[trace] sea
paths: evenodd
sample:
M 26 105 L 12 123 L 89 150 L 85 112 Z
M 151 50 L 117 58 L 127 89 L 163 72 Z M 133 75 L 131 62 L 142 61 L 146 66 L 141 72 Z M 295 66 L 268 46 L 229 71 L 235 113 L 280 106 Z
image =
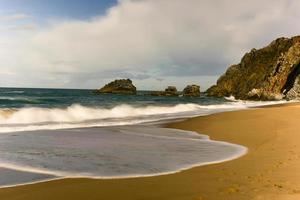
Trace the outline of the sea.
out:
M 149 91 L 138 91 L 137 95 L 99 94 L 94 94 L 92 90 L 64 89 L 1 88 L 0 89 L 0 187 L 9 187 L 64 178 L 74 178 L 79 177 L 105 179 L 144 177 L 175 173 L 192 167 L 222 162 L 237 158 L 247 153 L 247 148 L 237 144 L 232 144 L 222 141 L 211 140 L 205 133 L 200 133 L 164 128 L 163 124 L 174 121 L 178 121 L 197 116 L 203 116 L 221 112 L 248 109 L 254 107 L 282 103 L 286 101 L 266 102 L 242 101 L 232 98 L 219 98 L 207 97 L 204 93 L 199 97 L 173 97 L 151 96 Z

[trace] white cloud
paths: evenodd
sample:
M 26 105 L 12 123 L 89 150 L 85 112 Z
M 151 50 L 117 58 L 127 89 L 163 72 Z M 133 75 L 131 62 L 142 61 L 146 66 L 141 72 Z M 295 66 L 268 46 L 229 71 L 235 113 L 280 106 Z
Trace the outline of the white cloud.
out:
M 5 69 L 0 69 L 0 75 L 4 75 L 9 76 L 16 74 L 15 73 L 9 70 Z
M 119 76 L 132 77 L 142 84 L 144 79 L 154 87 L 161 87 L 162 82 L 168 83 L 177 80 L 180 85 L 187 83 L 202 77 L 207 81 L 204 89 L 214 82 L 217 76 L 222 73 L 230 63 L 237 62 L 245 51 L 265 45 L 277 37 L 296 35 L 300 33 L 299 16 L 300 2 L 296 0 L 267 0 L 263 1 L 257 0 L 248 1 L 232 0 L 225 1 L 186 0 L 123 0 L 109 10 L 106 15 L 85 21 L 73 20 L 52 23 L 51 26 L 43 27 L 29 35 L 18 35 L 13 38 L 9 37 L 11 42 L 4 47 L 1 43 L 2 39 L 0 33 L 0 67 L 4 66 L 21 74 L 25 72 L 38 73 L 46 78 L 37 80 L 33 79 L 25 83 L 48 84 L 56 81 L 57 86 L 88 87 L 95 87 L 110 79 Z M 20 80 L 16 80 L 16 84 L 22 84 Z M 22 16 L 16 16 L 10 18 L 22 18 Z
M 21 13 L 14 13 L 16 14 L 4 15 L 0 15 L 0 21 L 9 21 L 22 20 L 26 19 L 31 18 L 31 16 L 27 14 Z
M 33 23 L 29 23 L 27 24 L 15 25 L 11 26 L 7 26 L 0 28 L 0 31 L 7 31 L 5 32 L 14 31 L 33 31 L 37 29 L 37 25 Z

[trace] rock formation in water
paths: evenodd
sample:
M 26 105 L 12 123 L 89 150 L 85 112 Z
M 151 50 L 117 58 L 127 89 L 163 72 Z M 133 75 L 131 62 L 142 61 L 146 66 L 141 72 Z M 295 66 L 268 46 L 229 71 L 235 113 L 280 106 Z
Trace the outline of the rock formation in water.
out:
M 259 50 L 253 49 L 248 53 L 245 54 L 240 63 L 229 67 L 225 74 L 218 79 L 217 84 L 207 90 L 207 95 L 220 97 L 225 96 L 233 96 L 238 99 L 269 100 L 277 100 L 285 98 L 290 99 L 300 98 L 300 36 L 296 36 L 291 38 L 279 38 L 277 39 L 267 46 Z
M 189 85 L 185 87 L 183 91 L 183 96 L 195 97 L 199 97 L 200 95 L 200 86 L 196 85 Z
M 168 96 L 178 96 L 177 88 L 174 86 L 168 86 L 165 90 L 165 95 Z
M 174 86 L 169 86 L 164 90 L 166 91 L 155 91 L 151 92 L 151 95 L 154 96 L 178 96 L 179 94 L 176 87 Z
M 107 84 L 102 88 L 96 91 L 96 93 L 105 93 L 122 94 L 136 94 L 136 87 L 135 87 L 130 79 L 118 79 L 120 80 L 116 80 Z

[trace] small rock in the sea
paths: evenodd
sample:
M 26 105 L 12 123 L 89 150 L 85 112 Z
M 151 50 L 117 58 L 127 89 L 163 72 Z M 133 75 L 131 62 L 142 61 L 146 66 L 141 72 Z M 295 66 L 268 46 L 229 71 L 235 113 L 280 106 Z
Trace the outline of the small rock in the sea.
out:
M 136 87 L 135 87 L 130 79 L 118 79 L 120 80 L 116 80 L 107 84 L 104 87 L 94 92 L 99 93 L 105 93 L 122 94 L 136 94 Z
M 196 85 L 189 85 L 185 87 L 183 91 L 183 96 L 195 97 L 199 97 L 200 95 L 200 86 Z
M 169 86 L 164 90 L 166 91 L 155 91 L 151 92 L 151 95 L 154 96 L 178 96 L 179 94 L 176 87 L 174 86 Z
M 178 95 L 177 92 L 177 88 L 174 86 L 168 86 L 165 90 L 166 97 L 167 96 L 177 96 Z

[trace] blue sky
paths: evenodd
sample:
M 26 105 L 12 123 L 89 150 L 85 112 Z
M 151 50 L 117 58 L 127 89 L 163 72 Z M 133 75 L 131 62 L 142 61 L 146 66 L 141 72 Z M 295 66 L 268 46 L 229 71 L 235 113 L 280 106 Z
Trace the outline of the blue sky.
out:
M 117 3 L 115 0 L 0 0 L 0 6 L 1 4 L 0 10 L 2 14 L 22 13 L 26 13 L 34 16 L 40 19 L 44 19 L 50 17 L 54 17 L 56 18 L 60 17 L 65 18 L 84 19 L 92 17 L 96 15 L 103 15 L 107 9 Z
M 121 0 L 117 1 L 109 0 L 0 0 L 0 87 L 40 87 L 63 88 L 97 88 L 116 78 L 131 78 L 139 89 L 160 90 L 169 85 L 174 85 L 181 89 L 190 84 L 200 84 L 202 91 L 214 84 L 219 76 L 224 73 L 228 66 L 239 62 L 242 56 L 251 49 L 265 46 L 277 37 L 289 37 L 300 34 L 300 0 L 255 0 L 249 1 L 227 0 Z

